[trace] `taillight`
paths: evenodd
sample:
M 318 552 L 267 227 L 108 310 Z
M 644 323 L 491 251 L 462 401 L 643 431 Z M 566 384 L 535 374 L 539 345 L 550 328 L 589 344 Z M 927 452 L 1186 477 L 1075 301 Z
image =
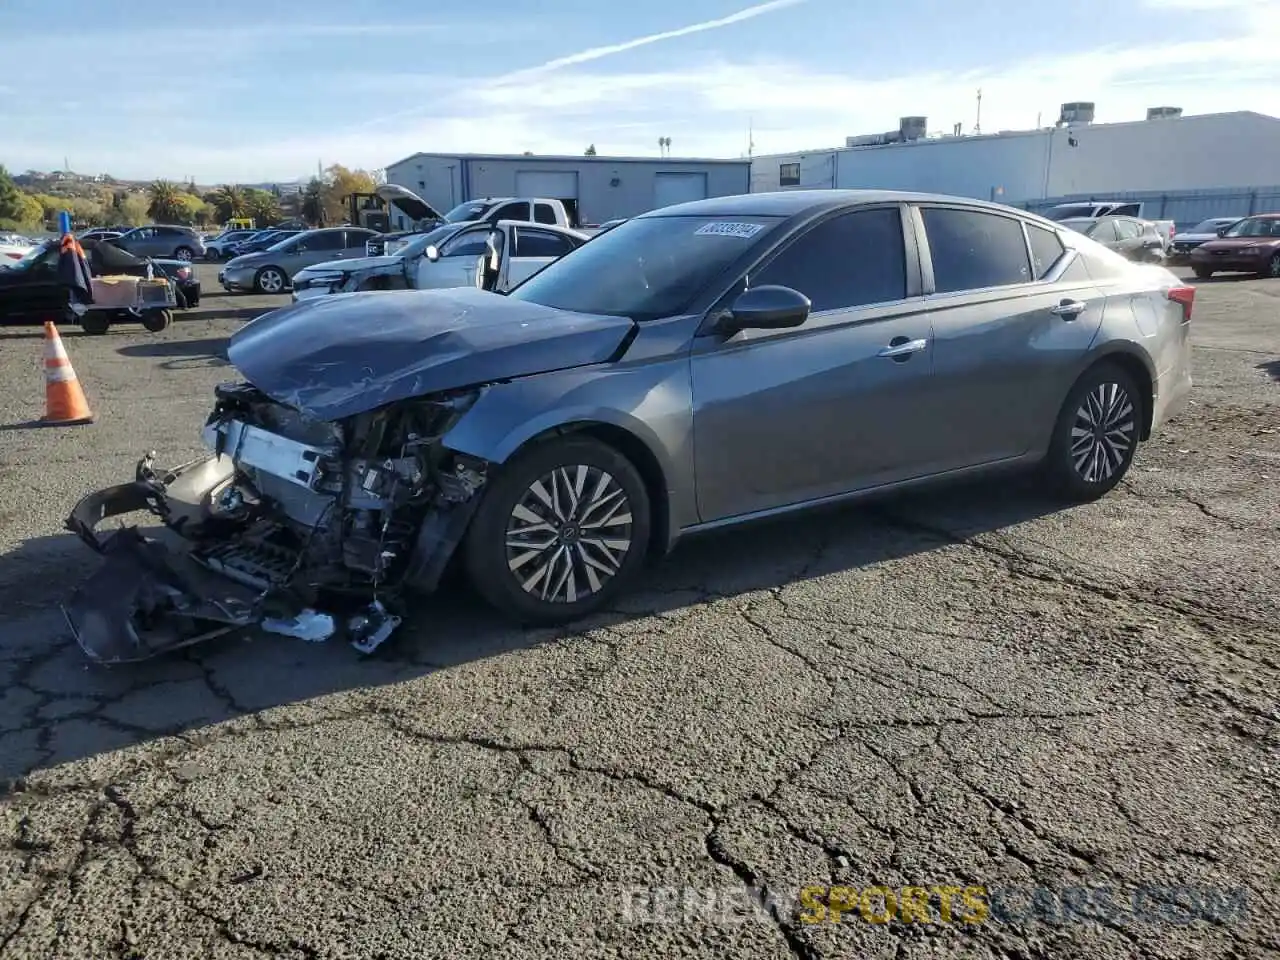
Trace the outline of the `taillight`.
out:
M 19 253 L 10 252 L 5 255 L 9 258 L 16 260 L 20 260 L 23 255 Z
M 1196 290 L 1194 286 L 1186 285 L 1173 287 L 1167 291 L 1167 297 L 1170 301 L 1180 304 L 1183 310 L 1183 323 L 1190 322 L 1193 310 Z
M 180 267 L 176 272 L 179 279 L 185 280 L 189 278 L 191 272 L 189 267 Z

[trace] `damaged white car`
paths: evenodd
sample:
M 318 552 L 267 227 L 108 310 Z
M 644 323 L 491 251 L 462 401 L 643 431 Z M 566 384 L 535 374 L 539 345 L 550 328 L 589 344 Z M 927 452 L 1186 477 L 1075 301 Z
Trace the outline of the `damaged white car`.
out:
M 488 288 L 503 293 L 551 263 L 581 246 L 591 238 L 585 233 L 556 226 L 503 220 L 496 224 L 484 222 L 448 223 L 419 236 L 393 254 L 350 260 L 340 260 L 309 266 L 294 275 L 292 296 L 294 303 L 340 293 L 405 289 L 440 289 L 481 285 L 480 258 L 495 251 L 503 260 L 503 269 Z

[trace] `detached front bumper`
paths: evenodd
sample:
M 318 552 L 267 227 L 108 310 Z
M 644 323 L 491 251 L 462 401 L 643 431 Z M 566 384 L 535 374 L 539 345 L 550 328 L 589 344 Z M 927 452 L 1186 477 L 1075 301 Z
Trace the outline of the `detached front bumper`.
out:
M 101 490 L 82 499 L 69 515 L 65 526 L 105 559 L 100 569 L 77 589 L 62 610 L 76 641 L 90 659 L 105 664 L 137 662 L 261 622 L 261 598 L 258 592 L 215 575 L 191 559 L 185 549 L 143 535 L 135 525 L 100 534 L 97 528 L 105 519 L 145 510 L 158 517 L 180 543 L 188 530 L 197 531 L 208 518 L 209 498 L 231 478 L 234 467 L 229 458 L 205 458 L 158 476 L 149 456 L 140 461 L 135 481 Z

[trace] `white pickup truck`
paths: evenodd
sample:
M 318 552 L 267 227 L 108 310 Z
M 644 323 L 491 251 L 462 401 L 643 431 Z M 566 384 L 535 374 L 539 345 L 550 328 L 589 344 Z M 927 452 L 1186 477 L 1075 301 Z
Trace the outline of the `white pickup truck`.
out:
M 396 253 L 353 260 L 338 260 L 310 266 L 293 275 L 292 296 L 294 303 L 335 294 L 379 290 L 432 289 L 480 285 L 486 275 L 489 279 L 485 288 L 503 292 L 590 240 L 587 234 L 556 225 L 505 220 L 495 223 L 468 221 L 444 224 L 414 238 Z M 496 249 L 500 267 L 485 273 L 481 266 L 482 259 L 492 261 Z
M 496 223 L 503 220 L 539 223 L 569 229 L 576 226 L 563 202 L 557 199 L 508 197 L 479 199 L 465 202 L 442 215 L 409 189 L 397 184 L 383 184 L 376 188 L 376 194 L 389 205 L 407 216 L 415 228 L 371 238 L 366 245 L 366 253 L 370 256 L 392 254 L 426 231 L 443 223 L 474 222 Z
M 1148 220 L 1154 225 L 1164 241 L 1165 249 L 1168 249 L 1176 232 L 1176 223 L 1172 220 L 1155 220 L 1143 215 L 1144 203 L 1137 201 L 1106 201 L 1092 200 L 1059 204 L 1050 208 L 1042 214 L 1048 219 L 1055 221 L 1084 218 L 1089 219 L 1112 216 L 1122 216 Z

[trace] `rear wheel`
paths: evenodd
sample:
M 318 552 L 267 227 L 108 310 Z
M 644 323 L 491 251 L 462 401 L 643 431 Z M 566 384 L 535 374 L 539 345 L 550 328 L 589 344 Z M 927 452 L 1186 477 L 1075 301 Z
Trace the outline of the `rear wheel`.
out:
M 1200 267 L 1195 267 L 1194 272 L 1196 277 L 1203 280 L 1211 278 L 1215 272 L 1211 269 Z
M 1083 502 L 1099 498 L 1115 487 L 1129 470 L 1140 439 L 1144 400 L 1131 375 L 1115 363 L 1103 362 L 1086 371 L 1073 386 L 1059 413 L 1045 465 L 1050 482 L 1067 499 Z
M 194 256 L 194 252 L 192 248 L 185 246 L 180 246 L 175 251 L 174 255 L 176 259 L 190 262 Z
M 1267 270 L 1262 274 L 1271 278 L 1280 278 L 1280 252 L 1274 254 L 1269 261 Z
M 568 622 L 606 604 L 631 582 L 645 560 L 650 534 L 650 502 L 643 480 L 629 460 L 613 448 L 590 438 L 566 437 L 538 444 L 506 464 L 491 483 L 469 529 L 463 551 L 468 576 L 477 592 L 496 608 L 519 621 L 549 624 Z
M 97 310 L 92 310 L 85 313 L 79 320 L 81 326 L 85 333 L 93 335 L 104 335 L 109 331 L 110 321 L 105 311 Z

